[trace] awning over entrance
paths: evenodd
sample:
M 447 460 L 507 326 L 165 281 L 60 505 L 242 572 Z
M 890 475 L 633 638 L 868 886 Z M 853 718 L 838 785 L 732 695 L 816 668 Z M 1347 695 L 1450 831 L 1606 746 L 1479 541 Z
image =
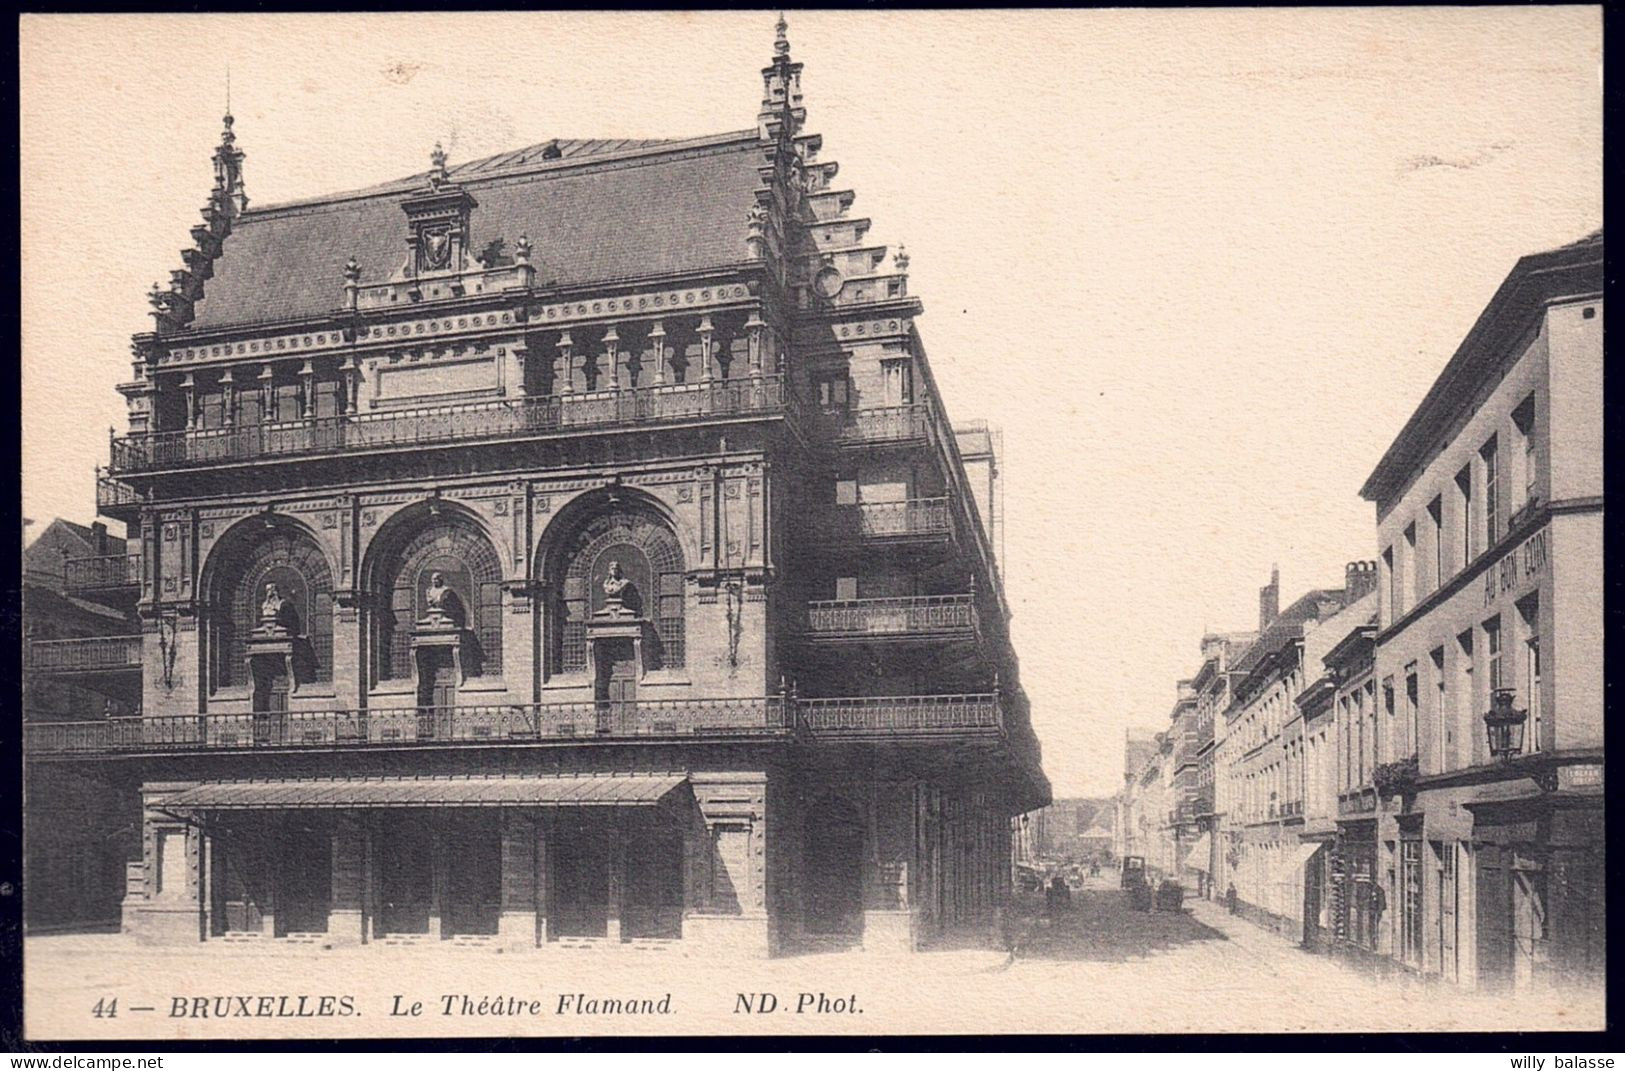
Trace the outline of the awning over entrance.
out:
M 575 807 L 656 805 L 687 784 L 687 774 L 495 777 L 438 777 L 342 780 L 334 779 L 205 783 L 182 791 L 159 805 L 169 811 L 204 811 L 264 809 L 340 809 L 418 807 Z
M 1192 845 L 1185 864 L 1191 868 L 1205 873 L 1209 872 L 1209 864 L 1211 853 L 1211 838 L 1209 833 L 1203 833 Z

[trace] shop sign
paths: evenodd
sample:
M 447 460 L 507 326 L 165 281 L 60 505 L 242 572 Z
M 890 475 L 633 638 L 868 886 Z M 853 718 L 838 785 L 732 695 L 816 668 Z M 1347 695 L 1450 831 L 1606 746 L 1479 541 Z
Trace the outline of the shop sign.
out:
M 1549 529 L 1544 528 L 1529 537 L 1523 544 L 1509 552 L 1485 572 L 1484 591 L 1484 607 L 1490 607 L 1501 597 L 1523 586 L 1532 578 L 1544 572 L 1547 567 L 1549 554 L 1548 541 Z
M 1601 789 L 1604 783 L 1603 768 L 1600 764 L 1562 765 L 1557 770 L 1558 789 L 1591 788 Z

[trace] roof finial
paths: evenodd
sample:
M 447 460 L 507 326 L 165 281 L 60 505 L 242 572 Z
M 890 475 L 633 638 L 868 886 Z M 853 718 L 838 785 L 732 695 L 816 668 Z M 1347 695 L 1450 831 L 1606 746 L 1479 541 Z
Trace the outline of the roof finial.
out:
M 430 177 L 431 184 L 438 187 L 447 177 L 446 163 L 447 155 L 442 146 L 441 142 L 437 140 L 431 155 L 432 171 Z
M 774 46 L 775 55 L 788 56 L 790 47 L 787 37 L 788 25 L 781 10 L 775 28 L 776 36 Z

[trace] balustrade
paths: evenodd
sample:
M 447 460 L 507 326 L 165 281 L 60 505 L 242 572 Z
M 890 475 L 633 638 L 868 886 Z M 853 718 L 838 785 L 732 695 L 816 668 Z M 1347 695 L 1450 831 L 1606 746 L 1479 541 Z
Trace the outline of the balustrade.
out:
M 142 637 L 138 635 L 104 636 L 66 639 L 32 640 L 29 645 L 29 670 L 36 672 L 84 672 L 140 668 L 142 661 Z
M 784 736 L 799 728 L 814 737 L 849 734 L 934 735 L 958 732 L 999 732 L 1003 727 L 999 697 L 993 694 L 798 699 L 781 696 L 687 700 L 643 700 L 385 709 L 356 709 L 126 717 L 74 722 L 25 722 L 25 755 L 98 755 L 160 751 L 233 751 L 259 748 L 310 749 L 463 745 L 658 737 L 738 735 Z
M 893 539 L 915 537 L 946 537 L 952 532 L 949 500 L 945 497 L 888 502 L 875 502 L 835 506 L 821 513 L 819 523 L 824 537 L 837 540 Z
M 134 586 L 140 583 L 140 554 L 122 554 L 101 556 L 70 558 L 65 563 L 65 585 L 68 591 L 85 591 Z
M 779 375 L 769 375 L 702 382 L 619 389 L 383 411 L 292 421 L 121 437 L 112 442 L 111 471 L 128 472 L 281 456 L 298 456 L 364 449 L 425 445 L 486 439 L 518 438 L 567 430 L 684 422 L 701 418 L 782 413 L 792 398 Z
M 875 636 L 920 635 L 976 631 L 978 620 L 974 597 L 968 594 L 885 598 L 813 602 L 808 604 L 808 631 L 812 636 L 853 634 Z

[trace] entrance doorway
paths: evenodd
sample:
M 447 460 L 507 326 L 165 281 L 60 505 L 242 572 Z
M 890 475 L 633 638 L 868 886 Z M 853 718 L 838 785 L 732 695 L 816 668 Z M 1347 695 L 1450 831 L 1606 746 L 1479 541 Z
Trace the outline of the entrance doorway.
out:
M 380 823 L 375 841 L 374 861 L 378 885 L 377 929 L 381 935 L 428 934 L 433 895 L 434 867 L 433 836 L 425 813 L 405 812 L 399 816 L 392 815 Z
M 550 936 L 581 938 L 606 938 L 608 931 L 611 856 L 607 818 L 564 811 L 555 826 L 551 855 L 553 901 L 549 924 Z
M 597 711 L 597 732 L 608 733 L 628 722 L 636 699 L 637 681 L 637 663 L 634 643 L 630 638 L 603 638 L 594 643 L 595 659 L 595 695 Z
M 442 936 L 469 935 L 495 935 L 498 931 L 501 895 L 501 840 L 498 812 L 492 812 L 451 816 L 446 829 L 447 844 L 456 845 L 456 855 L 447 872 L 447 881 L 442 916 Z
M 264 911 L 269 902 L 268 861 L 265 854 L 266 840 L 261 834 L 260 821 L 246 816 L 230 827 L 216 823 L 209 833 L 213 903 L 213 933 L 218 936 L 229 934 L 259 934 L 263 932 Z
M 262 746 L 277 745 L 286 743 L 291 682 L 287 674 L 286 661 L 279 657 L 255 657 L 253 661 L 252 711 L 255 744 Z
M 450 648 L 441 646 L 426 646 L 418 649 L 418 715 L 417 736 L 418 740 L 432 740 L 449 734 L 451 711 L 455 707 L 458 682 L 458 670 Z
M 296 814 L 290 818 L 285 829 L 275 914 L 277 935 L 326 932 L 331 902 L 332 874 L 332 845 L 330 832 L 311 819 Z
M 627 850 L 628 867 L 622 924 L 622 939 L 679 939 L 682 935 L 683 899 L 683 831 L 671 822 L 646 816 L 630 829 Z
M 824 935 L 862 935 L 862 871 L 864 828 L 857 810 L 847 803 L 827 797 L 808 811 L 804 837 L 803 872 L 806 888 L 804 927 L 808 933 Z

